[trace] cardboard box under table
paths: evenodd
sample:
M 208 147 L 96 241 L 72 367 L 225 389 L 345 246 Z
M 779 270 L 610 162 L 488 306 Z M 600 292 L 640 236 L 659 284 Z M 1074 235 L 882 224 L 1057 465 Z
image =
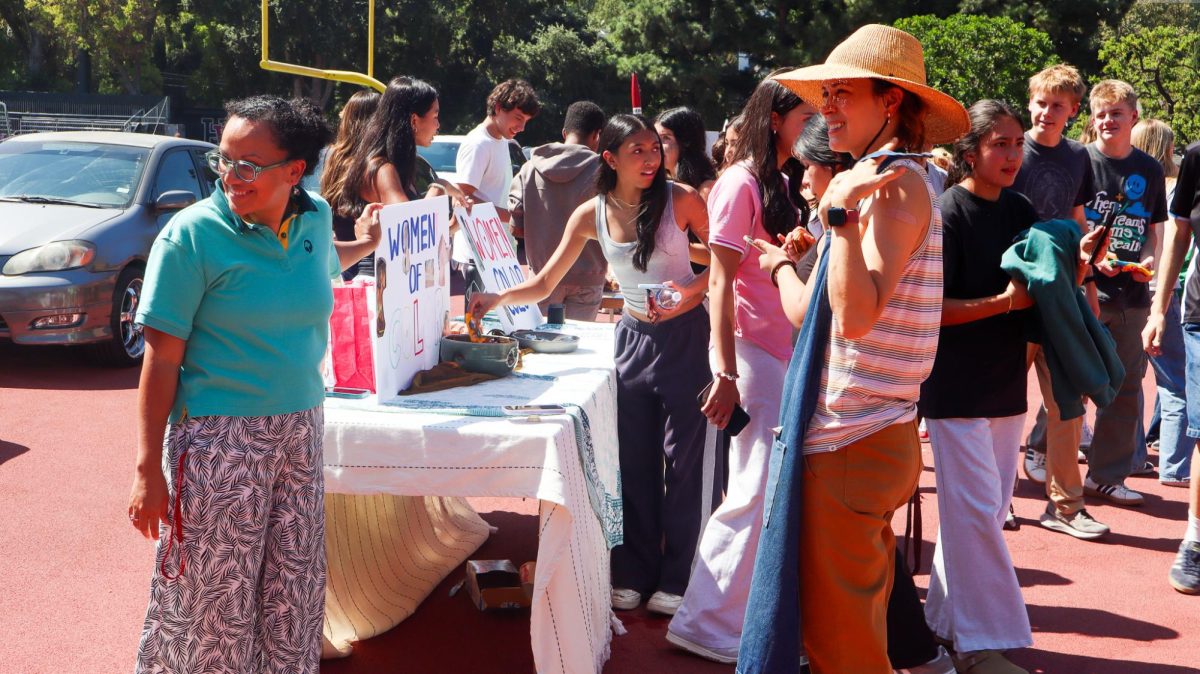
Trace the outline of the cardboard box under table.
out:
M 567 331 L 581 336 L 580 348 L 571 354 L 526 354 L 522 369 L 511 376 L 465 388 L 405 397 L 384 405 L 368 400 L 327 399 L 325 407 L 325 482 L 328 504 L 355 498 L 425 497 L 431 525 L 422 529 L 439 533 L 443 523 L 459 529 L 437 540 L 431 534 L 411 544 L 449 550 L 459 540 L 468 541 L 420 595 L 421 599 L 481 545 L 478 515 L 460 511 L 461 499 L 436 497 L 533 497 L 541 499 L 536 579 L 533 592 L 530 630 L 534 659 L 538 672 L 600 672 L 608 657 L 614 619 L 610 604 L 609 549 L 621 539 L 621 525 L 612 324 L 568 323 Z M 409 542 L 395 543 L 404 512 L 396 516 L 395 527 L 376 521 L 354 537 L 367 549 L 353 556 L 346 548 L 346 529 L 356 529 L 355 514 L 367 508 L 349 508 L 352 515 L 327 521 L 329 560 L 326 637 L 332 647 L 348 652 L 348 643 L 386 631 L 412 613 L 416 605 L 394 611 L 392 616 L 357 616 L 348 614 L 362 574 L 396 574 L 398 567 L 383 551 L 403 549 Z M 561 404 L 573 413 L 542 418 L 537 423 L 500 415 L 500 405 Z M 345 567 L 378 558 L 378 570 Z M 420 510 L 420 498 L 408 505 Z

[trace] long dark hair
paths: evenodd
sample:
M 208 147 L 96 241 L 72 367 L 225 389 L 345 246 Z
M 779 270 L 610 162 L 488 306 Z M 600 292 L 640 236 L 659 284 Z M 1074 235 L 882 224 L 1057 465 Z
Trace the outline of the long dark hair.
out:
M 728 164 L 748 161 L 757 182 L 763 205 L 763 225 L 770 235 L 785 235 L 796 227 L 802 215 L 807 220 L 807 203 L 798 196 L 798 183 L 795 195 L 789 193 L 788 184 L 778 166 L 776 134 L 771 128 L 771 112 L 782 118 L 802 103 L 800 98 L 773 79 L 768 78 L 759 84 L 747 102 L 741 114 L 742 123 L 733 155 Z M 794 177 L 796 166 L 785 166 L 786 173 Z
M 673 178 L 698 190 L 706 181 L 714 180 L 717 176 L 715 167 L 706 153 L 707 141 L 703 119 L 697 111 L 687 107 L 676 107 L 661 113 L 655 122 L 670 130 L 674 134 L 679 150 L 679 156 Z
M 384 163 L 391 163 L 396 170 L 406 194 L 415 200 L 416 144 L 410 115 L 425 116 L 439 98 L 437 90 L 424 81 L 408 77 L 395 77 L 390 81 L 380 99 L 376 110 L 367 125 L 359 148 L 357 161 L 347 177 L 347 187 L 356 197 L 368 186 L 374 184 L 377 172 Z
M 320 182 L 321 193 L 330 204 L 333 213 L 343 216 L 356 216 L 361 207 L 362 200 L 357 191 L 347 190 L 347 178 L 358 158 L 357 149 L 364 134 L 364 129 L 378 106 L 380 94 L 372 90 L 363 89 L 353 94 L 343 107 L 336 140 L 329 148 Z
M 998 120 L 1004 117 L 1009 117 L 1017 121 L 1022 130 L 1025 131 L 1025 124 L 1020 114 L 1005 101 L 993 99 L 985 99 L 977 102 L 968 109 L 971 126 L 970 130 L 954 143 L 952 164 L 949 171 L 947 180 L 949 184 L 957 184 L 972 174 L 974 169 L 966 160 L 967 153 L 978 153 L 982 139 L 992 130 Z
M 633 266 L 640 271 L 646 271 L 648 262 L 654 252 L 657 229 L 671 195 L 667 181 L 665 167 L 661 162 L 651 185 L 642 192 L 636 223 L 636 245 L 633 257 Z M 599 138 L 598 149 L 601 156 L 605 152 L 616 154 L 623 143 L 630 135 L 648 130 L 654 134 L 655 140 L 661 144 L 654 126 L 643 115 L 619 114 L 609 118 Z M 617 185 L 617 173 L 607 162 L 601 161 L 596 180 L 597 194 L 607 196 Z

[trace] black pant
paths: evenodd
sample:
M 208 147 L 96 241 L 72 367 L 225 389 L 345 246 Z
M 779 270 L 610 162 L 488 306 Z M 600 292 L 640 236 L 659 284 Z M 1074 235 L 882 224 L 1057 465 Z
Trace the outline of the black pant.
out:
M 702 525 L 720 498 L 717 434 L 700 411 L 697 395 L 712 378 L 707 357 L 709 326 L 707 311 L 700 306 L 677 318 L 652 325 L 625 315 L 616 329 L 615 355 L 617 374 L 618 429 L 624 524 L 624 543 L 612 550 L 612 586 L 646 593 L 658 590 L 681 596 L 686 588 Z M 706 453 L 714 470 L 706 472 Z
M 895 577 L 892 592 L 889 598 L 887 613 L 888 656 L 894 669 L 911 668 L 933 660 L 937 655 L 937 644 L 926 622 L 922 604 L 904 559 L 904 551 L 897 550 L 895 557 Z M 919 545 L 921 541 L 913 540 L 912 544 Z

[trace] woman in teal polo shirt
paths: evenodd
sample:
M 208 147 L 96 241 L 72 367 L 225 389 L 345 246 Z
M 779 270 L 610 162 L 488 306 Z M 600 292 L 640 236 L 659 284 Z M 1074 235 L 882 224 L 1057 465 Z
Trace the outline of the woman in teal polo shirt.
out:
M 159 538 L 150 600 L 138 654 L 136 672 L 318 672 L 325 578 L 322 456 L 324 391 L 319 366 L 325 352 L 332 299 L 330 279 L 374 249 L 379 237 L 378 204 L 368 205 L 356 224 L 357 241 L 334 245 L 329 205 L 297 187 L 333 134 L 317 109 L 308 102 L 260 96 L 229 103 L 220 148 L 208 156 L 221 179 L 211 197 L 178 213 L 159 235 L 151 251 L 137 322 L 144 326 L 147 346 L 138 395 L 139 440 L 128 519 L 145 536 Z

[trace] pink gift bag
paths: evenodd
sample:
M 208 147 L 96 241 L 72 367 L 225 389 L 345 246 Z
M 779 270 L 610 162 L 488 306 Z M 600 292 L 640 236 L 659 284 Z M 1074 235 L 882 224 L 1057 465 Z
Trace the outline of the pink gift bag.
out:
M 333 288 L 334 306 L 330 321 L 330 362 L 335 386 L 364 389 L 375 392 L 375 384 L 371 330 L 373 326 L 367 299 L 368 288 L 360 284 Z

